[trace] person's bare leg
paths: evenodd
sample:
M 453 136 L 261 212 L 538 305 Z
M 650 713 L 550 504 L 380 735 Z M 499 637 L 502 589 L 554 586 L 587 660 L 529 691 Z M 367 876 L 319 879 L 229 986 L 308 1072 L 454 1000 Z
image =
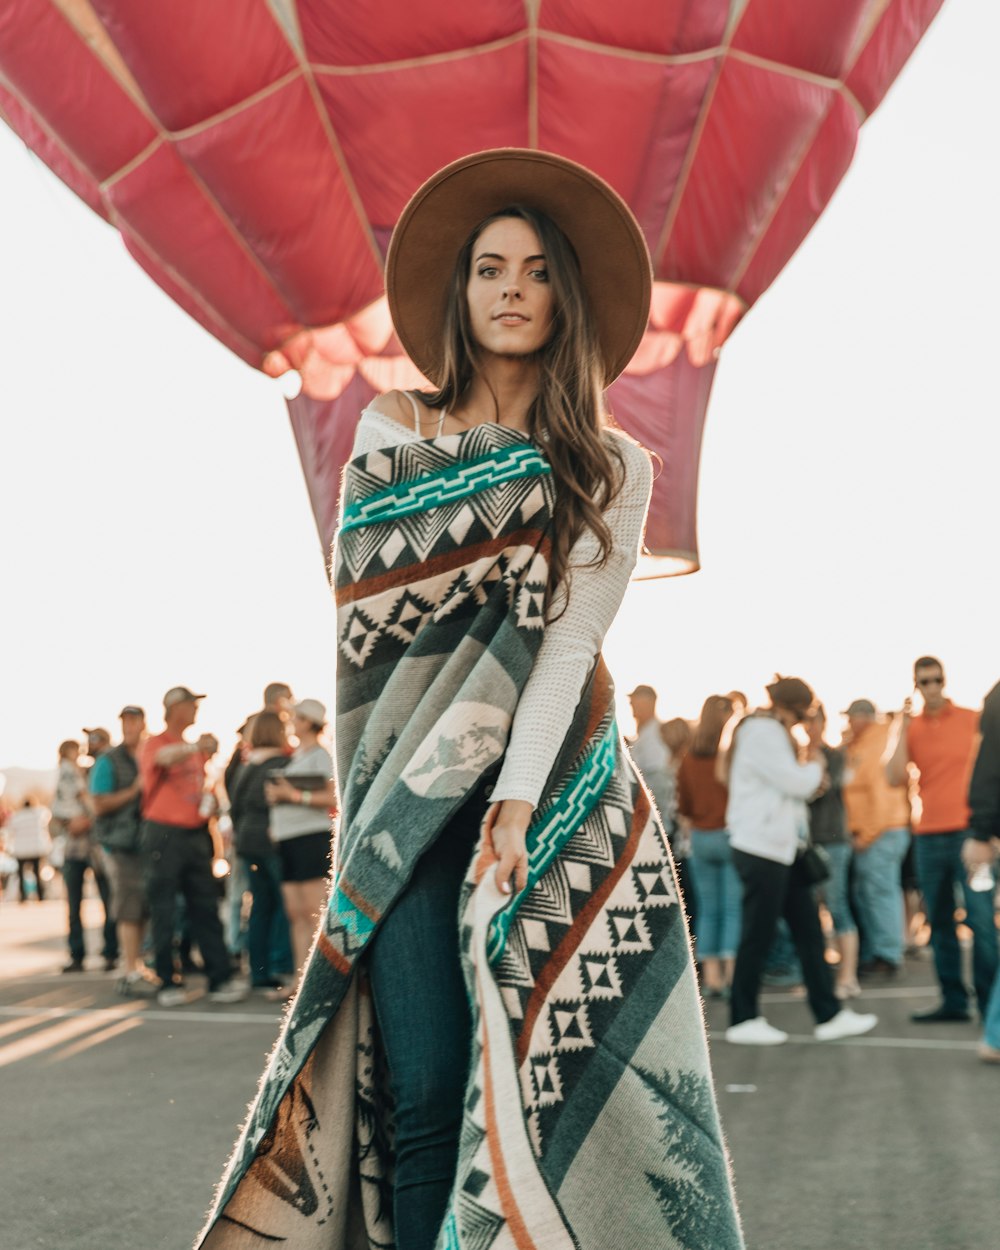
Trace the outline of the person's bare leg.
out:
M 300 975 L 310 949 L 318 918 L 325 902 L 327 883 L 324 878 L 302 882 L 283 882 L 282 888 L 291 934 L 292 947 L 296 976 Z
M 857 976 L 857 970 L 859 943 L 859 936 L 856 930 L 850 932 L 836 935 L 835 942 L 840 955 L 836 978 L 836 992 L 839 999 L 844 999 L 856 996 L 860 991 Z
M 717 994 L 723 990 L 725 983 L 723 979 L 722 965 L 720 959 L 716 957 L 707 957 L 701 960 L 702 974 L 702 984 L 707 992 Z
M 142 971 L 144 967 L 141 955 L 144 924 L 140 922 L 119 921 L 117 925 L 118 938 L 121 951 L 122 971 L 124 975 L 137 971 Z

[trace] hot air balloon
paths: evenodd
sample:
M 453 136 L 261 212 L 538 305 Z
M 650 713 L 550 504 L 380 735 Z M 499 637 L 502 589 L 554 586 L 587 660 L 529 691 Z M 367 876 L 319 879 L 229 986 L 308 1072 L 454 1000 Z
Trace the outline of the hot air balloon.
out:
M 632 206 L 650 244 L 656 279 L 647 335 L 610 397 L 617 420 L 663 459 L 646 533 L 650 576 L 698 568 L 695 516 L 701 435 L 719 350 L 736 324 L 775 278 L 816 221 L 850 164 L 860 127 L 881 101 L 943 0 L 811 0 L 806 14 L 798 0 L 506 0 L 457 6 L 445 0 L 384 0 L 375 7 L 338 0 L 230 0 L 224 5 L 185 0 L 137 5 L 125 0 L 8 0 L 0 9 L 0 115 L 85 202 L 117 228 L 135 259 L 173 299 L 244 361 L 275 376 L 297 368 L 303 391 L 288 406 L 323 547 L 334 533 L 339 478 L 360 409 L 378 390 L 420 382 L 394 337 L 383 294 L 383 257 L 394 223 L 411 194 L 435 169 L 473 150 L 509 145 L 544 148 L 585 163 L 606 178 Z

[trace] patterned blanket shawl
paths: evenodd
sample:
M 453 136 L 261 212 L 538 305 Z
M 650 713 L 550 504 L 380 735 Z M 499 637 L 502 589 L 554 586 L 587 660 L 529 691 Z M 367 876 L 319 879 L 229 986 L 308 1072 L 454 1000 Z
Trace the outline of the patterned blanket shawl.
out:
M 392 1247 L 392 1109 L 362 956 L 418 859 L 505 749 L 514 710 L 542 639 L 553 492 L 550 467 L 538 446 L 522 433 L 486 424 L 465 432 L 367 453 L 347 466 L 335 565 L 339 645 L 336 738 L 342 809 L 330 898 L 306 970 L 199 1243 L 212 1249 L 287 1244 L 302 1250 L 385 1250 Z M 671 858 L 662 827 L 619 736 L 609 675 L 598 659 L 528 834 L 529 881 L 523 893 L 504 896 L 494 882 L 492 850 L 482 844 L 472 859 L 457 916 L 474 1027 L 459 1164 L 438 1250 L 669 1250 L 736 1250 L 742 1241 L 711 1081 L 701 1010 Z

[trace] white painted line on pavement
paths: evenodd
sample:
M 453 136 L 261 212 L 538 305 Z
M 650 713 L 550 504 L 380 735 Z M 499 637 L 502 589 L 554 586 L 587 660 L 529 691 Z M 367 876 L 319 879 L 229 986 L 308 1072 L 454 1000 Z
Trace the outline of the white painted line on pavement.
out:
M 227 1023 L 236 1024 L 265 1023 L 271 1026 L 280 1023 L 282 1016 L 276 1015 L 223 1012 L 190 1011 L 182 1007 L 168 1010 L 142 1007 L 135 1003 L 135 1010 L 141 1012 L 139 1019 L 151 1021 Z M 0 1017 L 15 1017 L 29 1016 L 50 1019 L 58 1019 L 81 1016 L 114 1020 L 121 1019 L 122 1009 L 104 1008 L 82 1009 L 0 1007 Z
M 979 1044 L 977 1040 L 952 1040 L 924 1038 L 899 1038 L 871 1036 L 848 1038 L 822 1042 L 810 1035 L 799 1035 L 789 1034 L 788 1043 L 825 1047 L 855 1047 L 893 1049 L 913 1049 L 976 1052 Z M 711 1034 L 712 1043 L 724 1043 L 724 1033 Z
M 939 997 L 940 991 L 935 986 L 888 986 L 870 989 L 866 986 L 859 997 L 850 1001 L 854 1003 L 863 1003 L 880 999 L 891 999 Z M 771 1003 L 806 1003 L 805 994 L 794 995 L 787 992 L 775 992 L 774 990 L 760 994 L 760 1001 Z

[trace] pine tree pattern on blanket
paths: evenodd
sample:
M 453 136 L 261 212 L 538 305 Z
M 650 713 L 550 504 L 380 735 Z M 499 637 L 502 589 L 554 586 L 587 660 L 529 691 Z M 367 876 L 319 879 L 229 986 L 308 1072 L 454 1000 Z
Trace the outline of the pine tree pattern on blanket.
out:
M 364 952 L 425 849 L 504 751 L 518 698 L 541 642 L 554 490 L 543 451 L 523 433 L 486 424 L 457 435 L 406 443 L 356 458 L 346 469 L 334 566 L 338 652 L 336 747 L 342 806 L 329 901 L 304 975 L 199 1242 L 210 1249 L 288 1244 L 304 1250 L 388 1250 L 395 1245 L 392 1224 L 392 1110 L 365 971 Z M 457 919 L 474 1032 L 458 1170 L 437 1250 L 599 1250 L 626 1244 L 638 1250 L 739 1250 L 743 1243 L 719 1121 L 686 928 L 666 836 L 615 725 L 611 677 L 598 657 L 528 834 L 529 881 L 513 899 L 495 887 L 492 850 L 480 844 L 469 867 Z

